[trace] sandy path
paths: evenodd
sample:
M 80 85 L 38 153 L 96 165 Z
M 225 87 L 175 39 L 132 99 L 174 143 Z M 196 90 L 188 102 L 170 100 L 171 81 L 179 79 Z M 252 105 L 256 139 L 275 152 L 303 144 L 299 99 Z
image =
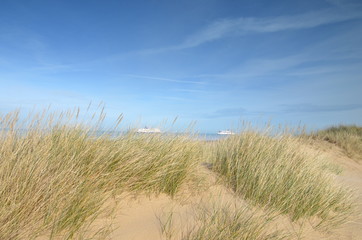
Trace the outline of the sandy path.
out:
M 123 207 L 119 212 L 114 220 L 116 229 L 110 234 L 111 239 L 137 240 L 146 239 L 160 239 L 160 225 L 157 216 L 161 215 L 161 211 L 171 205 L 173 201 L 166 196 L 161 196 L 154 199 L 149 199 L 145 198 L 132 203 L 130 203 Z

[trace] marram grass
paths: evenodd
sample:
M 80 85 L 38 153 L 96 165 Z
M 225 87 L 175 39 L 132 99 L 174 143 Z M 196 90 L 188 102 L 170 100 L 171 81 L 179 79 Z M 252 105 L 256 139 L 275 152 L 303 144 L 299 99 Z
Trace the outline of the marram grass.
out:
M 199 152 L 198 142 L 190 141 L 183 137 L 139 136 L 132 133 L 115 139 L 105 136 L 95 137 L 91 129 L 74 123 L 77 115 L 69 113 L 65 120 L 73 124 L 64 124 L 64 119 L 57 122 L 53 121 L 58 115 L 38 115 L 34 121 L 26 121 L 25 126 L 19 119 L 19 113 L 15 112 L 1 117 L 0 122 L 0 183 L 0 239 L 33 239 L 46 233 L 50 238 L 74 239 L 82 235 L 88 226 L 102 211 L 102 207 L 106 201 L 115 196 L 125 192 L 134 194 L 139 193 L 153 194 L 164 193 L 173 196 L 178 192 L 181 186 L 187 182 L 195 169 L 194 164 L 198 162 Z
M 351 191 L 335 183 L 332 174 L 322 169 L 315 155 L 310 153 L 302 147 L 300 139 L 286 134 L 272 137 L 266 132 L 246 131 L 234 136 L 217 142 L 211 155 L 212 161 L 212 169 L 221 176 L 227 184 L 241 197 L 257 205 L 274 209 L 289 216 L 294 221 L 311 218 L 319 220 L 314 225 L 322 228 L 333 226 L 345 221 L 353 209 L 354 204 Z
M 207 240 L 211 239 L 216 240 L 222 240 L 226 239 L 231 240 L 278 240 L 286 238 L 284 233 L 275 230 L 273 231 L 267 231 L 272 220 L 267 218 L 267 216 L 259 215 L 245 208 L 238 208 L 234 209 L 230 206 L 224 206 L 212 209 L 206 209 L 202 212 L 199 212 L 197 217 L 198 225 L 193 229 L 192 229 L 183 236 L 182 240 Z
M 312 137 L 330 142 L 337 145 L 343 149 L 348 156 L 358 161 L 362 161 L 362 127 L 354 125 L 342 125 L 338 126 L 332 127 L 323 130 L 318 131 L 312 134 Z
M 277 229 L 276 225 L 273 223 L 274 217 L 272 213 L 267 211 L 265 212 L 251 209 L 237 201 L 224 202 L 221 195 L 216 199 L 212 200 L 211 204 L 206 204 L 202 202 L 197 205 L 192 209 L 192 213 L 188 217 L 189 223 L 185 227 L 182 218 L 179 224 L 175 224 L 177 215 L 172 211 L 160 219 L 161 233 L 165 240 L 222 240 L 226 239 L 231 240 L 273 240 L 290 239 L 290 234 L 281 230 Z
M 235 240 L 275 240 L 288 239 L 289 235 L 282 231 L 277 229 L 273 222 L 274 218 L 271 213 L 261 213 L 261 211 L 252 210 L 245 206 L 237 203 L 238 202 L 232 203 L 228 202 L 224 203 L 221 201 L 208 206 L 199 205 L 193 210 L 193 214 L 188 218 L 192 218 L 192 226 L 184 227 L 181 222 L 177 229 L 174 223 L 175 217 L 172 211 L 166 219 L 167 220 L 161 221 L 161 232 L 165 239 L 166 240 Z
M 19 111 L 0 116 L 0 239 L 35 239 L 41 236 L 47 239 L 91 239 L 95 236 L 87 236 L 88 228 L 95 219 L 104 213 L 108 201 L 123 194 L 155 194 L 164 193 L 173 196 L 186 186 L 192 187 L 197 176 L 197 164 L 212 161 L 212 169 L 219 174 L 236 193 L 254 204 L 274 209 L 295 219 L 315 217 L 319 219 L 320 225 L 333 225 L 344 221 L 353 207 L 350 192 L 335 184 L 333 178 L 316 163 L 314 157 L 304 152 L 296 138 L 286 135 L 275 137 L 253 131 L 247 132 L 213 143 L 193 140 L 183 136 L 139 135 L 131 132 L 125 135 L 115 138 L 111 136 L 97 134 L 105 116 L 102 109 L 99 115 L 95 114 L 89 119 L 80 120 L 79 110 L 59 113 L 44 112 L 27 116 L 25 120 L 21 118 Z M 209 239 L 221 228 L 226 230 L 218 237 L 232 239 L 232 236 L 261 236 L 250 239 L 265 239 L 266 233 L 259 229 L 258 218 L 254 218 L 240 210 L 232 212 L 220 208 L 206 213 L 199 219 L 207 225 L 199 225 L 199 230 L 190 232 L 190 239 Z M 249 239 L 236 237 L 233 239 Z M 120 122 L 116 122 L 116 129 Z

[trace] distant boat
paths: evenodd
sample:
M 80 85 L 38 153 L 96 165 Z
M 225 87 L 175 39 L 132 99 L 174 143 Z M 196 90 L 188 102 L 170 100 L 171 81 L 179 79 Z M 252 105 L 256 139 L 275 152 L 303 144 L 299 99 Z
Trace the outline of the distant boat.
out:
M 220 131 L 216 134 L 221 135 L 234 135 L 235 133 L 229 130 L 223 130 L 221 131 Z
M 144 127 L 146 128 L 141 128 L 137 130 L 137 133 L 161 133 L 161 130 L 157 128 L 152 128 Z

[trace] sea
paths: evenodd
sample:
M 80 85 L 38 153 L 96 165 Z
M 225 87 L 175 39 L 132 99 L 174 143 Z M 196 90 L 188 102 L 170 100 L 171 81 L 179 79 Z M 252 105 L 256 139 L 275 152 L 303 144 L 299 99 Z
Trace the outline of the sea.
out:
M 206 141 L 215 141 L 229 137 L 231 135 L 220 135 L 216 133 L 185 133 L 179 132 L 175 133 L 171 133 L 165 132 L 167 133 L 136 133 L 134 134 L 140 135 L 147 134 L 160 134 L 166 136 L 186 136 L 190 138 L 190 139 Z M 119 137 L 128 133 L 127 131 L 102 131 L 98 130 L 98 131 L 91 133 L 90 134 L 94 136 L 99 136 L 106 135 L 115 138 Z M 28 131 L 29 130 L 23 129 L 17 129 L 17 133 L 21 135 L 26 135 Z M 6 132 L 9 130 L 7 129 L 0 129 L 1 131 Z M 48 130 L 44 130 L 45 133 Z
M 177 132 L 179 133 L 135 133 L 139 135 L 148 134 L 160 134 L 166 136 L 186 136 L 190 138 L 191 139 L 193 139 L 205 141 L 215 141 L 226 138 L 230 135 L 220 135 L 216 133 L 183 133 Z M 97 131 L 96 135 L 98 136 L 105 135 L 109 135 L 115 138 L 126 134 L 128 132 L 118 131 Z

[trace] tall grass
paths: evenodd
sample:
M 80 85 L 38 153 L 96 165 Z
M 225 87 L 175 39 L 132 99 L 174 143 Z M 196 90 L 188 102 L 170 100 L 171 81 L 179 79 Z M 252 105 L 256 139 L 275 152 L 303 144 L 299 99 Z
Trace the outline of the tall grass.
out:
M 211 155 L 212 161 L 212 169 L 219 174 L 232 189 L 239 195 L 257 205 L 269 207 L 289 216 L 294 221 L 301 219 L 317 218 L 316 226 L 321 227 L 332 226 L 345 221 L 353 209 L 353 202 L 350 191 L 344 189 L 335 183 L 333 178 L 327 171 L 323 171 L 319 165 L 316 156 L 309 153 L 302 147 L 298 138 L 285 134 L 272 137 L 266 132 L 251 130 L 217 142 Z
M 133 132 L 117 137 L 104 134 L 99 136 L 99 131 L 105 116 L 103 110 L 88 119 L 81 120 L 79 110 L 54 113 L 47 111 L 37 114 L 31 114 L 26 118 L 21 118 L 19 111 L 0 116 L 0 239 L 35 239 L 41 236 L 51 239 L 81 239 L 95 237 L 87 235 L 89 227 L 94 220 L 106 212 L 109 201 L 123 194 L 155 194 L 164 193 L 174 197 L 185 186 L 189 186 L 197 172 L 197 165 L 203 161 L 212 161 L 211 168 L 220 175 L 237 194 L 257 205 L 269 207 L 289 216 L 294 220 L 313 217 L 318 218 L 320 226 L 336 224 L 345 220 L 352 208 L 350 192 L 335 184 L 331 175 L 321 169 L 314 156 L 303 151 L 297 138 L 286 135 L 271 137 L 266 133 L 250 131 L 213 143 L 207 143 L 180 136 L 148 135 L 139 135 Z M 241 209 L 230 210 L 222 208 L 200 214 L 198 228 L 188 233 L 188 239 L 265 239 L 273 236 L 263 231 L 263 222 Z M 111 130 L 115 130 L 120 123 L 122 115 L 119 120 Z
M 106 135 L 95 137 L 99 122 L 93 128 L 77 123 L 78 111 L 55 114 L 45 112 L 41 114 L 36 114 L 25 120 L 20 120 L 19 112 L 14 112 L 0 117 L 0 239 L 34 239 L 39 236 L 46 234 L 49 239 L 57 238 L 68 239 L 80 238 L 86 231 L 87 226 L 104 211 L 103 207 L 105 202 L 118 194 L 127 192 L 132 194 L 143 193 L 153 194 L 164 193 L 172 196 L 178 192 L 182 185 L 186 183 L 194 170 L 194 166 L 200 156 L 198 142 L 190 141 L 183 137 L 141 136 L 131 133 L 114 139 Z M 100 114 L 100 122 L 104 118 Z
M 252 210 L 245 206 L 236 203 L 223 203 L 213 203 L 209 207 L 208 204 L 197 206 L 194 210 L 190 220 L 193 224 L 187 227 L 183 226 L 181 221 L 178 226 L 174 223 L 175 217 L 173 212 L 171 212 L 165 221 L 160 220 L 161 226 L 161 232 L 166 240 L 221 240 L 262 240 L 273 239 L 277 240 L 287 238 L 287 234 L 280 230 L 276 229 L 276 226 L 272 224 L 273 218 L 271 214 L 263 213 L 259 211 Z
M 246 208 L 234 208 L 230 206 L 224 206 L 211 209 L 205 209 L 199 212 L 197 218 L 198 222 L 197 226 L 185 234 L 182 239 L 185 240 L 207 240 L 211 239 L 216 240 L 222 240 L 226 239 L 231 240 L 261 240 L 284 239 L 285 235 L 277 230 L 271 231 L 268 229 L 272 219 L 268 219 L 267 217 L 251 211 Z
M 315 132 L 315 133 L 311 135 L 315 138 L 321 139 L 335 144 L 345 150 L 346 154 L 350 157 L 360 161 L 362 160 L 362 127 L 354 125 L 347 126 L 343 125 L 339 126 L 331 127 L 326 129 Z

